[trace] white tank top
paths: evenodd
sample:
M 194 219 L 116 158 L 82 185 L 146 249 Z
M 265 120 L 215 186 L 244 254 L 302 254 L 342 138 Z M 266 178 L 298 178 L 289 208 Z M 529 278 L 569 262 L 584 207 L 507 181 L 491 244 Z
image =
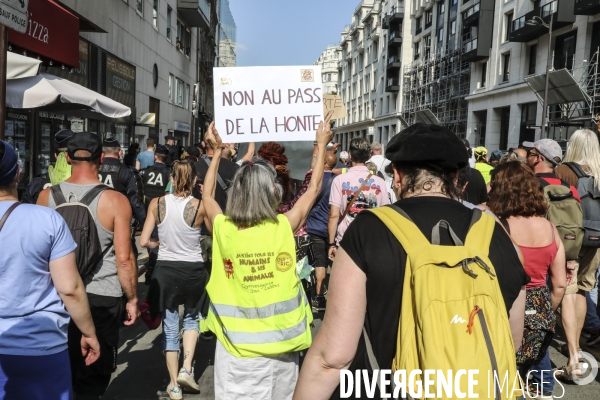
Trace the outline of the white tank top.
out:
M 158 256 L 158 260 L 167 261 L 175 261 L 194 262 L 203 261 L 200 243 L 201 233 L 201 228 L 195 228 L 188 225 L 185 221 L 183 215 L 186 205 L 194 197 L 190 196 L 185 198 L 177 197 L 171 194 L 164 196 L 166 209 L 165 218 L 158 225 L 158 231 L 160 243 Z

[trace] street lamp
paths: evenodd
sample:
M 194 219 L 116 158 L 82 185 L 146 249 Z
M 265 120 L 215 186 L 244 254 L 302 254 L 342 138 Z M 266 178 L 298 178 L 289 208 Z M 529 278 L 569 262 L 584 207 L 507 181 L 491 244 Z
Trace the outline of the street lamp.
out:
M 541 138 L 545 138 L 547 126 L 546 127 L 547 107 L 548 94 L 549 80 L 549 74 L 551 66 L 551 45 L 552 33 L 553 15 L 553 11 L 551 7 L 550 12 L 550 21 L 547 25 L 540 16 L 535 16 L 530 20 L 526 21 L 526 24 L 530 26 L 543 26 L 548 28 L 549 39 L 548 48 L 548 55 L 547 59 L 544 98 L 542 118 L 541 129 Z

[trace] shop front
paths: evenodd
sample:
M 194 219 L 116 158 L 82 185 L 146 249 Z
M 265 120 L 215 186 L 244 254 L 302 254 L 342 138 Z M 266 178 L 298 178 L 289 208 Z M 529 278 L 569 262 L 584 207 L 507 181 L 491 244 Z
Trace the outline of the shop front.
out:
M 191 145 L 190 141 L 191 125 L 188 123 L 175 120 L 174 123 L 173 137 L 174 135 L 177 140 L 177 145 L 185 147 Z

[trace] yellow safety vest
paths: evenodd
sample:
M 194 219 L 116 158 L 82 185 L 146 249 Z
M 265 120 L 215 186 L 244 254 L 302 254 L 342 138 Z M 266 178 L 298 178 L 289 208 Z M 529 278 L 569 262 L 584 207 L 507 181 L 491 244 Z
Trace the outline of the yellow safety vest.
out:
M 213 233 L 213 266 L 207 289 L 211 301 L 207 322 L 208 327 L 230 354 L 239 357 L 253 357 L 273 355 L 306 349 L 313 343 L 310 327 L 313 318 L 311 309 L 296 271 L 295 243 L 291 227 L 286 217 L 278 215 L 278 223 L 269 222 L 240 231 L 225 215 L 220 215 L 214 220 Z
M 475 163 L 475 167 L 482 175 L 487 186 L 491 179 L 491 171 L 495 168 L 486 163 L 480 162 Z

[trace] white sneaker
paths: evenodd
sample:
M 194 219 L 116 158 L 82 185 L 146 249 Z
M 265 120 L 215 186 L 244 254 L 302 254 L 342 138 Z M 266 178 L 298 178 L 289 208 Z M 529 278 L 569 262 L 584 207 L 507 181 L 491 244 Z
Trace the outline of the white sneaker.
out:
M 177 380 L 177 382 L 184 390 L 199 393 L 200 391 L 199 387 L 195 380 L 194 375 L 194 371 L 193 367 L 190 373 L 184 368 L 182 368 L 179 373 Z
M 167 392 L 171 400 L 179 400 L 183 399 L 181 387 L 179 386 L 174 386 L 170 383 L 167 388 Z

